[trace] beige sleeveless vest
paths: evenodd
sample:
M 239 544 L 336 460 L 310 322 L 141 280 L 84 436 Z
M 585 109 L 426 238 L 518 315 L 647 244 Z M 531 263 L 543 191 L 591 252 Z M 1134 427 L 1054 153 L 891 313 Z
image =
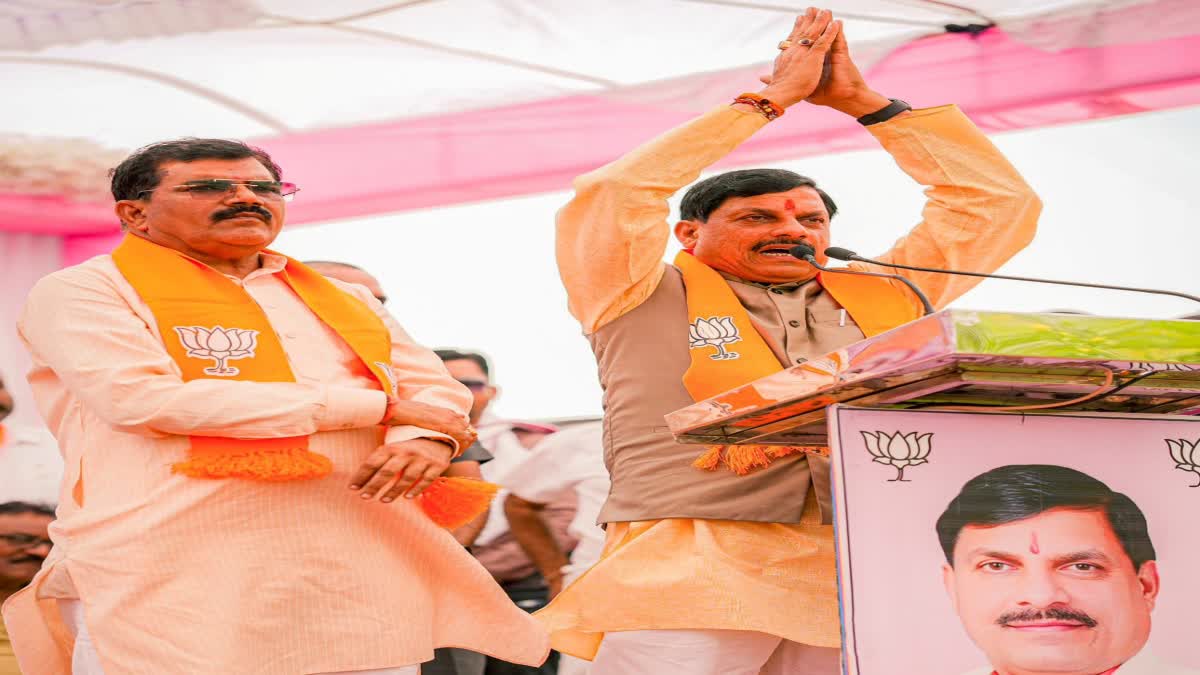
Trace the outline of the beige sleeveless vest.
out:
M 644 303 L 588 336 L 598 363 L 605 402 L 605 458 L 613 483 L 599 521 L 613 522 L 679 518 L 720 519 L 783 523 L 798 523 L 810 485 L 814 486 L 824 521 L 831 522 L 831 504 L 828 458 L 796 454 L 773 460 L 770 466 L 740 477 L 727 470 L 705 471 L 691 466 L 703 447 L 677 443 L 665 424 L 664 415 L 694 403 L 681 380 L 690 363 L 685 289 L 678 269 L 669 265 L 658 287 Z M 725 276 L 783 366 L 821 356 L 865 337 L 862 329 L 816 281 L 770 286 L 746 282 Z

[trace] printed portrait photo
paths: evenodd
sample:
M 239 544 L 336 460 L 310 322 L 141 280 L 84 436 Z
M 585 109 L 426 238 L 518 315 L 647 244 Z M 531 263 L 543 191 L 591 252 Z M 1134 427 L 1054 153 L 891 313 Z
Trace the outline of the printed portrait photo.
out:
M 1191 605 L 1200 598 L 1200 545 L 1187 514 L 1200 514 L 1200 456 L 1192 457 L 1200 439 L 1200 419 L 1070 414 L 1028 416 L 958 412 L 836 409 L 834 416 L 834 474 L 840 578 L 848 673 L 856 675 L 1050 675 L 1200 675 Z

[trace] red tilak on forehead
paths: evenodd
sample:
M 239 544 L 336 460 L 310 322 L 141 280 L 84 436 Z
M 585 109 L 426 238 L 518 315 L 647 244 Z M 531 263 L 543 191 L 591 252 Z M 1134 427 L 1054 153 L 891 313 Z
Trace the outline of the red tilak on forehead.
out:
M 795 211 L 795 202 L 791 199 L 787 199 L 784 206 L 787 211 Z
M 1038 545 L 1037 536 L 1036 532 L 1031 534 L 1031 541 L 1030 550 L 1031 554 L 1036 555 L 1040 553 L 1040 549 Z

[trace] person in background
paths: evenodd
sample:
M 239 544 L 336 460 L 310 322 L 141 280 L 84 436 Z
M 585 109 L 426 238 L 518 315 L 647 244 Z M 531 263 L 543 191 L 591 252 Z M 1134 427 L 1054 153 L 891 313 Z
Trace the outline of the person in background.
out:
M 361 286 L 383 305 L 387 304 L 388 299 L 378 279 L 363 268 L 343 262 L 317 260 L 304 263 L 326 277 Z M 443 476 L 469 478 L 482 480 L 480 465 L 494 458 L 477 439 L 463 453 L 452 459 L 449 467 L 443 472 Z M 474 543 L 487 519 L 486 511 L 471 522 L 453 531 L 456 540 L 464 546 L 469 547 Z
M 604 544 L 604 532 L 597 522 L 611 484 L 603 457 L 602 421 L 583 422 L 563 429 L 541 442 L 511 473 L 507 486 L 510 491 L 505 502 L 505 511 L 512 534 L 536 565 L 548 586 L 548 595 L 551 599 L 599 560 Z M 565 551 L 559 544 L 543 514 L 550 504 L 560 499 L 564 492 L 573 494 L 578 504 L 568 531 L 579 541 L 571 552 Z M 558 675 L 587 675 L 589 662 L 563 653 L 560 657 Z
M 16 501 L 0 503 L 0 605 L 17 591 L 30 583 L 42 565 L 52 546 L 48 529 L 54 518 L 54 509 L 45 505 Z M 20 670 L 3 622 L 0 622 L 0 675 L 21 675 Z
M 387 304 L 388 299 L 378 279 L 363 268 L 345 262 L 318 260 L 308 260 L 303 263 L 327 277 L 337 279 L 349 284 L 356 284 L 363 287 L 383 305 Z
M 508 481 L 515 477 L 515 470 L 545 439 L 552 438 L 557 429 L 552 425 L 523 421 L 502 420 L 491 415 L 489 407 L 500 392 L 492 380 L 492 368 L 488 359 L 478 351 L 455 349 L 437 349 L 437 353 L 452 376 L 469 389 L 474 397 L 469 419 L 479 429 L 479 441 L 494 455 L 494 459 L 480 468 L 485 480 L 504 487 L 493 502 L 482 531 L 471 548 L 472 552 L 497 581 L 516 605 L 529 612 L 536 611 L 545 605 L 549 597 L 547 582 L 511 532 L 504 511 Z M 564 494 L 545 509 L 550 528 L 561 548 L 570 552 L 575 542 L 568 529 L 575 513 L 575 495 Z M 557 666 L 557 654 L 552 654 L 549 660 L 539 668 L 516 665 L 489 657 L 483 672 L 487 675 L 550 675 Z
M 63 472 L 63 464 L 55 438 L 44 425 L 9 424 L 8 420 L 16 405 L 13 397 L 0 376 L 0 499 L 38 503 L 56 502 Z

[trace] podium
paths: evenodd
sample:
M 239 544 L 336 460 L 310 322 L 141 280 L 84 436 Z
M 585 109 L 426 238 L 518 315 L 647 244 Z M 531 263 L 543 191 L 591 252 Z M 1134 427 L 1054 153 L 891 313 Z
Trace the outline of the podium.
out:
M 667 423 L 680 443 L 712 444 L 821 445 L 829 446 L 843 641 L 843 669 L 848 675 L 951 675 L 1063 663 L 1100 672 L 1125 663 L 1118 672 L 1200 672 L 1200 655 L 1193 646 L 1195 608 L 1200 606 L 1200 539 L 1193 523 L 1200 514 L 1200 322 L 1128 319 L 1077 315 L 945 310 L 668 414 Z

